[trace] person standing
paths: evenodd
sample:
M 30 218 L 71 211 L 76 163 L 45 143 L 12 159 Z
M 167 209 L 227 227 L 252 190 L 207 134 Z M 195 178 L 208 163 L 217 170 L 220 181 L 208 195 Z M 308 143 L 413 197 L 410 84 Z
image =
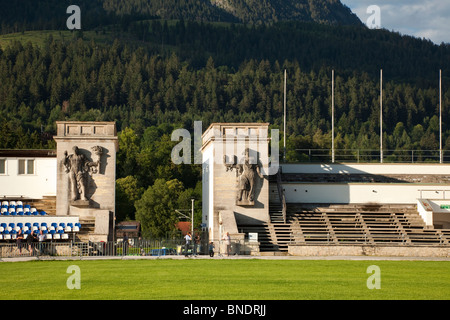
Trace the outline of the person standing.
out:
M 22 253 L 22 241 L 24 238 L 22 231 L 22 229 L 19 229 L 16 240 L 17 247 L 19 251 L 19 255 L 23 254 Z
M 39 245 L 39 254 L 42 255 L 43 255 L 43 254 L 45 250 L 44 246 L 45 238 L 45 233 L 44 235 L 43 230 L 41 230 L 38 237 Z
M 209 253 L 210 257 L 214 257 L 214 249 L 215 247 L 213 242 L 211 241 L 209 244 Z
M 185 257 L 189 256 L 188 255 L 188 250 L 190 246 L 192 239 L 191 233 L 189 232 L 185 235 L 184 240 L 185 238 Z
M 125 257 L 128 253 L 129 239 L 127 233 L 124 233 L 123 240 L 123 244 L 122 251 L 123 249 L 123 254 Z
M 227 256 L 229 256 L 231 252 L 231 238 L 228 232 L 226 232 L 223 238 L 223 239 L 225 242 Z
M 34 243 L 36 239 L 35 235 L 33 231 L 30 231 L 30 232 L 27 237 L 27 239 L 28 249 L 30 253 L 30 255 L 34 255 Z

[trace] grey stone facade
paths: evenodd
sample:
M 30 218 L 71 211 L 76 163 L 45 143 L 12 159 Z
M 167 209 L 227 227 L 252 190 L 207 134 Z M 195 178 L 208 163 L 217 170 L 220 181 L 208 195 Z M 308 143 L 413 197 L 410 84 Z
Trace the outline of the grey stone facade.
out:
M 74 215 L 92 218 L 96 221 L 95 231 L 93 236 L 96 240 L 100 239 L 107 240 L 112 233 L 112 221 L 115 214 L 116 153 L 118 149 L 118 141 L 115 122 L 93 122 L 61 121 L 57 123 L 57 136 L 54 138 L 57 144 L 57 200 L 56 207 L 57 215 Z

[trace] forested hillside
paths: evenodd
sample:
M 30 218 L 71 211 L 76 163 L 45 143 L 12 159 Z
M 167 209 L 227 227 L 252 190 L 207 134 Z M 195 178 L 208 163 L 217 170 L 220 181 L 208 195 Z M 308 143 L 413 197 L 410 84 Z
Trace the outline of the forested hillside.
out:
M 150 53 L 143 48 L 136 49 L 116 41 L 111 45 L 99 45 L 79 39 L 65 42 L 50 39 L 43 48 L 17 43 L 2 50 L 0 57 L 0 103 L 2 124 L 14 130 L 54 132 L 55 120 L 74 119 L 117 121 L 118 128 L 133 127 L 139 135 L 148 126 L 171 122 L 191 130 L 193 120 L 202 120 L 205 127 L 214 121 L 266 121 L 276 125 L 281 124 L 283 93 L 283 70 L 287 69 L 289 77 L 288 88 L 288 133 L 307 137 L 309 147 L 327 148 L 329 138 L 313 142 L 312 138 L 327 134 L 330 129 L 331 87 L 331 67 L 324 65 L 319 68 L 303 69 L 297 60 L 276 61 L 252 59 L 242 61 L 237 69 L 224 65 L 217 65 L 211 56 L 203 67 L 193 66 L 175 53 L 165 56 Z M 393 133 L 398 123 L 402 123 L 408 137 L 388 144 L 388 148 L 405 148 L 436 147 L 437 139 L 434 143 L 424 142 L 431 139 L 437 128 L 429 122 L 437 113 L 438 104 L 437 69 L 433 80 L 431 69 L 429 77 L 415 83 L 400 83 L 389 79 L 391 70 L 387 69 L 384 96 L 385 130 L 388 135 Z M 376 147 L 378 142 L 379 110 L 379 78 L 362 71 L 349 72 L 343 69 L 342 73 L 337 72 L 336 83 L 336 103 L 338 130 L 343 139 L 340 146 L 344 148 L 367 147 Z M 15 147 L 7 136 L 0 137 L 0 147 Z M 418 126 L 422 127 L 425 135 L 413 135 Z M 445 89 L 444 105 L 448 104 L 450 91 Z M 445 115 L 450 114 L 446 108 Z
M 291 1 L 269 1 L 275 11 L 268 25 L 241 13 L 247 11 L 231 9 L 252 1 L 191 1 L 182 17 L 170 16 L 181 20 L 162 20 L 166 11 L 156 10 L 156 1 L 80 0 L 78 5 L 90 7 L 83 15 L 82 30 L 55 32 L 43 42 L 33 42 L 32 33 L 26 33 L 31 42 L 9 41 L 0 43 L 0 148 L 54 148 L 55 120 L 91 120 L 116 121 L 119 132 L 120 149 L 117 158 L 117 205 L 121 216 L 117 219 L 134 218 L 134 202 L 144 197 L 144 191 L 155 186 L 165 188 L 179 199 L 178 207 L 189 207 L 190 196 L 201 198 L 201 168 L 193 165 L 175 166 L 170 160 L 171 149 L 177 143 L 170 140 L 171 132 L 177 128 L 185 128 L 193 132 L 193 121 L 202 121 L 204 130 L 211 122 L 269 122 L 273 128 L 283 129 L 283 71 L 287 70 L 287 148 L 331 148 L 331 71 L 335 69 L 336 149 L 377 149 L 379 145 L 379 72 L 382 67 L 384 75 L 383 122 L 385 148 L 402 150 L 437 149 L 439 145 L 439 102 L 438 81 L 439 69 L 443 70 L 443 109 L 444 149 L 450 150 L 449 104 L 450 100 L 450 75 L 446 69 L 450 64 L 450 45 L 441 45 L 383 30 L 372 30 L 359 26 L 336 26 L 332 19 L 320 24 L 314 22 L 284 21 L 282 4 L 287 6 Z M 36 4 L 35 9 L 20 10 L 14 1 L 8 10 L 0 10 L 1 33 L 19 32 L 11 37 L 25 35 L 25 30 L 65 29 L 67 2 L 23 0 L 30 6 Z M 331 8 L 339 1 L 326 0 L 322 2 L 306 1 L 310 17 L 316 7 L 318 17 L 327 12 L 339 13 Z M 220 22 L 211 23 L 190 17 L 187 12 L 202 12 Z M 295 152 L 288 152 L 288 161 L 300 160 Z M 187 1 L 177 1 L 172 14 L 176 12 Z M 146 196 L 150 204 L 156 193 L 150 190 Z M 62 10 L 62 17 L 53 14 Z M 253 23 L 240 24 L 241 20 Z
M 156 18 L 165 19 L 181 19 L 193 21 L 257 23 L 258 24 L 289 20 L 316 22 L 337 25 L 362 25 L 361 21 L 345 6 L 341 4 L 339 0 L 203 0 L 79 0 L 75 3 L 70 0 L 30 0 L 12 1 L 0 0 L 0 33 L 19 32 L 26 30 L 61 30 L 65 28 L 66 9 L 70 5 L 76 4 L 82 9 L 83 28 L 92 28 L 114 23 Z

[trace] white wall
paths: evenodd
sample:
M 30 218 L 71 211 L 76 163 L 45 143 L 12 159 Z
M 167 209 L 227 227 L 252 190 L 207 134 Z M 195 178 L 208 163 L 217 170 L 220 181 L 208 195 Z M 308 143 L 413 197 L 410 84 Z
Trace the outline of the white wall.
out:
M 213 207 L 213 200 L 214 190 L 213 181 L 214 183 L 213 174 L 214 167 L 213 162 L 214 161 L 213 154 L 213 148 L 211 143 L 202 153 L 202 217 L 203 223 L 207 225 L 209 230 L 214 230 Z
M 443 199 L 444 189 L 449 199 L 450 197 L 450 184 L 401 183 L 294 183 L 284 182 L 283 187 L 285 190 L 286 201 L 289 203 L 330 203 L 353 204 L 368 203 L 401 204 L 416 204 L 419 197 L 428 198 Z M 282 164 L 282 173 L 308 173 L 335 174 L 339 173 L 356 174 L 375 174 L 379 175 L 388 174 L 431 174 L 450 175 L 450 165 L 432 164 Z M 276 192 L 276 186 L 272 185 L 270 192 L 271 199 L 274 199 Z
M 434 226 L 438 225 L 442 228 L 446 229 L 450 228 L 450 209 L 441 208 L 441 205 L 450 205 L 450 199 L 445 200 L 439 199 L 419 199 L 417 202 L 418 211 L 422 218 L 428 226 Z
M 418 198 L 420 198 L 420 190 L 429 190 L 430 194 L 434 193 L 436 189 L 442 189 L 443 185 L 406 184 L 401 184 L 351 183 L 347 184 L 341 183 L 332 184 L 326 183 L 283 183 L 283 187 L 285 191 L 286 201 L 289 203 L 326 203 L 349 204 L 374 203 L 395 204 L 416 204 Z M 276 187 L 273 183 L 270 192 L 271 200 L 276 196 Z M 450 196 L 450 185 L 445 188 Z
M 0 175 L 0 197 L 14 197 L 21 196 L 34 199 L 40 199 L 44 196 L 56 196 L 56 158 L 24 158 L 8 157 L 6 163 L 6 175 Z M 19 159 L 35 159 L 34 175 L 18 175 L 18 165 Z
M 355 174 L 402 174 L 450 174 L 450 165 L 446 164 L 406 164 L 401 164 L 282 164 L 282 173 L 325 173 L 336 174 L 340 173 Z

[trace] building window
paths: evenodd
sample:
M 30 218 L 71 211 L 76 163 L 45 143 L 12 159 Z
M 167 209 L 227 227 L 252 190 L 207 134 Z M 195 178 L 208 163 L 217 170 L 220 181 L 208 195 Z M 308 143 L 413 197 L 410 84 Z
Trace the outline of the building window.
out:
M 19 159 L 19 169 L 18 171 L 19 175 L 30 175 L 34 174 L 34 160 L 32 159 Z
M 0 159 L 0 175 L 6 175 L 6 159 Z

